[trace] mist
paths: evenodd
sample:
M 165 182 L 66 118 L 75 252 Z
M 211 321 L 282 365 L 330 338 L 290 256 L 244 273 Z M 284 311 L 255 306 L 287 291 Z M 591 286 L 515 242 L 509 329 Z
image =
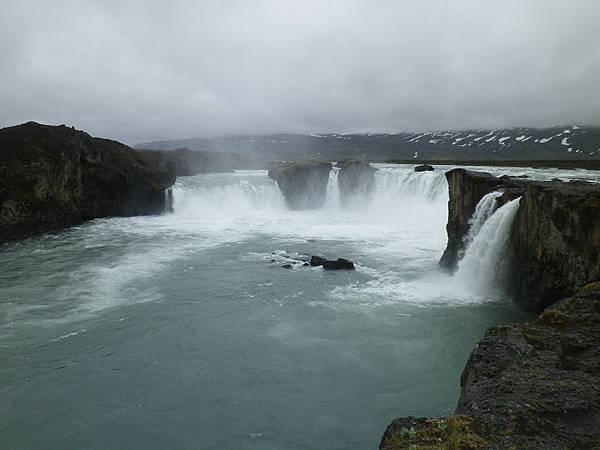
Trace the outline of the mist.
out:
M 0 127 L 32 120 L 54 124 L 62 123 L 131 144 L 153 140 L 240 134 L 327 132 L 383 132 L 600 123 L 600 98 L 597 94 L 597 81 L 600 77 L 600 3 L 593 0 L 546 0 L 483 2 L 474 0 L 436 1 L 259 1 L 101 1 L 11 2 L 3 0 L 0 21 Z

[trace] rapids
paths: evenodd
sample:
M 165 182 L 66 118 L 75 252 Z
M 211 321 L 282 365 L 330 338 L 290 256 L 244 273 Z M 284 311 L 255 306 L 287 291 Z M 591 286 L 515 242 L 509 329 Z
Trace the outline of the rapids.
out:
M 528 318 L 511 304 L 496 277 L 516 203 L 510 203 L 494 212 L 488 206 L 456 275 L 445 274 L 437 265 L 446 243 L 447 186 L 443 170 L 415 174 L 409 166 L 377 165 L 375 190 L 370 201 L 340 207 L 335 172 L 331 173 L 326 207 L 311 211 L 288 211 L 275 183 L 262 171 L 243 171 L 180 178 L 172 190 L 173 213 L 152 217 L 98 219 L 67 230 L 6 245 L 0 249 L 0 432 L 2 447 L 28 449 L 102 448 L 321 449 L 375 448 L 387 422 L 400 415 L 447 415 L 454 410 L 458 396 L 460 374 L 470 351 L 489 326 Z M 281 269 L 294 254 L 349 258 L 357 264 L 356 272 L 327 273 L 320 268 Z M 542 179 L 587 177 L 587 172 L 484 168 L 495 173 L 526 174 Z

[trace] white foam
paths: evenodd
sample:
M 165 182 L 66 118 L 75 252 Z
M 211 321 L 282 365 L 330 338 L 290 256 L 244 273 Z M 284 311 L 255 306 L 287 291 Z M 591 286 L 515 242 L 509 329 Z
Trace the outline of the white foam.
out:
M 458 269 L 454 277 L 455 281 L 466 288 L 484 295 L 501 295 L 508 261 L 507 246 L 513 221 L 519 206 L 520 198 L 511 201 L 499 208 L 484 224 L 467 249 L 463 258 L 459 262 Z

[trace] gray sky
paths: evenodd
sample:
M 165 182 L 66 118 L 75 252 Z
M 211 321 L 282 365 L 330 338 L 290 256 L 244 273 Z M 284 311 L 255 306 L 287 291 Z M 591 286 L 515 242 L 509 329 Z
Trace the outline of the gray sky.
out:
M 140 0 L 54 1 L 0 0 L 0 127 L 31 120 L 76 126 L 93 134 L 118 139 L 128 143 L 160 139 L 218 135 L 224 133 L 414 131 L 457 128 L 499 128 L 511 125 L 600 124 L 600 0 L 370 0 L 260 0 L 170 1 Z

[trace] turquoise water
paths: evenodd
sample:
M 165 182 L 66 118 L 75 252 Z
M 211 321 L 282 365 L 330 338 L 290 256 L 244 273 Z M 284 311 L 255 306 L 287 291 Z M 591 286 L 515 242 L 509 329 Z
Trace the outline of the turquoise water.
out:
M 244 171 L 233 174 L 212 174 L 180 179 L 175 189 L 175 214 L 152 217 L 101 219 L 57 233 L 3 246 L 0 251 L 0 447 L 10 449 L 144 448 L 261 449 L 375 449 L 387 424 L 398 415 L 442 416 L 452 412 L 458 399 L 460 374 L 473 346 L 491 325 L 526 319 L 504 296 L 472 290 L 438 269 L 437 262 L 445 246 L 447 187 L 442 173 L 415 174 L 400 166 L 380 169 L 374 199 L 347 209 L 340 208 L 333 188 L 325 209 L 297 213 L 286 209 L 276 186 L 261 172 Z M 358 264 L 355 272 L 326 272 L 319 268 L 281 268 L 294 254 L 349 258 Z

